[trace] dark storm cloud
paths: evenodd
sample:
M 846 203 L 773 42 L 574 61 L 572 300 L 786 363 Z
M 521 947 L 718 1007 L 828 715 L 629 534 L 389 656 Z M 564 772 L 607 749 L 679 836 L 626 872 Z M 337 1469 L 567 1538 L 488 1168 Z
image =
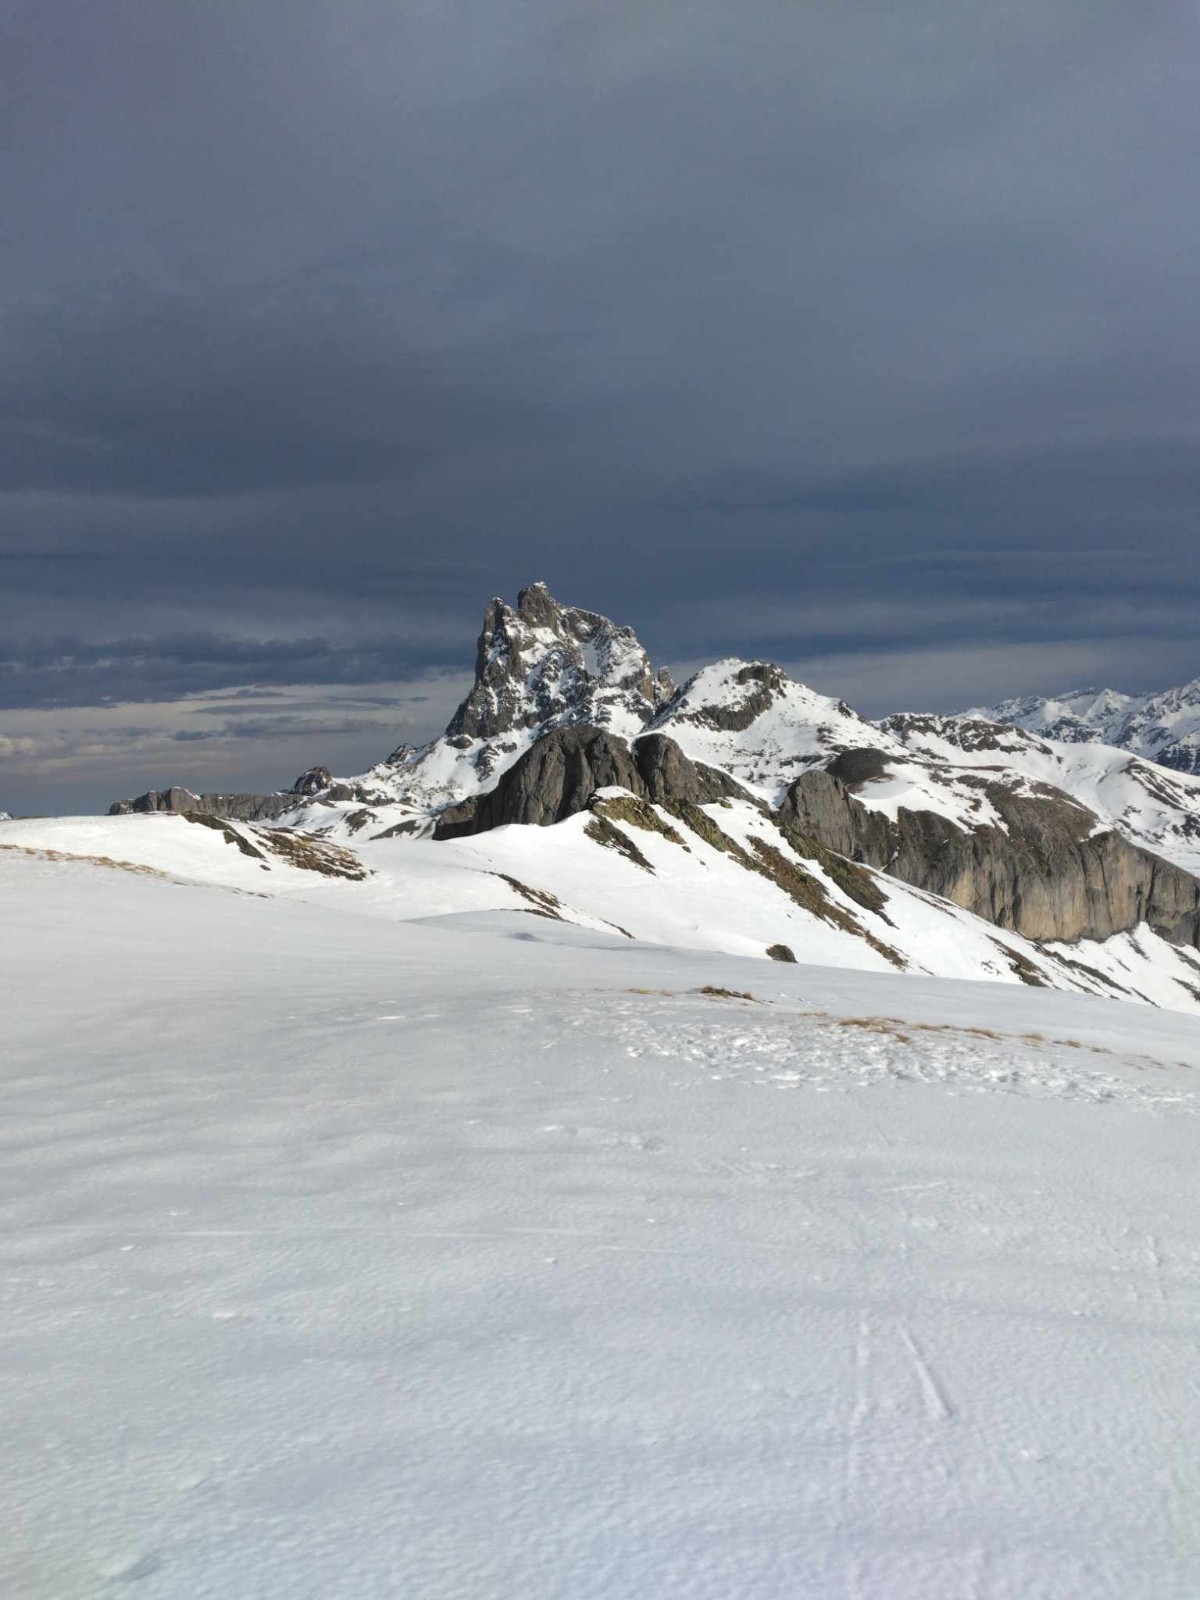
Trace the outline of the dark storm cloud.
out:
M 732 515 L 750 509 L 784 512 L 918 514 L 940 518 L 1007 519 L 1012 541 L 1030 543 L 1030 530 L 1011 520 L 1019 514 L 1043 514 L 1060 507 L 1090 527 L 1098 518 L 1193 515 L 1200 506 L 1200 460 L 1191 440 L 1166 440 L 1148 442 L 1120 440 L 1100 444 L 1026 451 L 1022 454 L 980 455 L 870 468 L 816 482 L 774 483 L 761 477 L 746 483 L 741 494 L 735 481 L 712 495 L 712 508 Z
M 844 670 L 876 708 L 938 686 L 938 653 L 977 645 L 974 698 L 1058 670 L 1162 682 L 1194 674 L 1200 499 L 1195 282 L 1200 233 L 1192 173 L 1200 137 L 1197 12 L 1180 0 L 1000 0 L 995 6 L 827 0 L 636 0 L 345 1 L 107 0 L 73 8 L 0 3 L 0 303 L 0 691 L 10 706 L 133 701 L 254 684 L 367 684 L 468 663 L 482 601 L 540 576 L 566 598 L 622 615 L 661 658 L 771 652 L 831 682 Z
M 358 640 L 350 646 L 319 638 L 248 640 L 218 636 L 156 637 L 110 640 L 100 644 L 77 639 L 34 641 L 0 659 L 0 707 L 79 705 L 160 700 L 252 682 L 256 687 L 245 692 L 257 699 L 270 685 L 321 684 L 357 685 L 399 680 L 428 666 L 431 652 L 422 653 L 394 637 Z M 385 698 L 377 697 L 374 704 L 388 704 Z
M 117 293 L 10 311 L 2 336 L 6 359 L 0 381 L 0 478 L 11 490 L 67 490 L 160 498 L 226 496 L 287 488 L 403 481 L 429 461 L 455 452 L 455 441 L 471 437 L 478 447 L 498 448 L 550 426 L 548 404 L 538 402 L 532 372 L 553 365 L 553 353 L 498 338 L 458 349 L 424 350 L 406 339 L 383 303 L 260 290 L 210 295 L 125 286 Z

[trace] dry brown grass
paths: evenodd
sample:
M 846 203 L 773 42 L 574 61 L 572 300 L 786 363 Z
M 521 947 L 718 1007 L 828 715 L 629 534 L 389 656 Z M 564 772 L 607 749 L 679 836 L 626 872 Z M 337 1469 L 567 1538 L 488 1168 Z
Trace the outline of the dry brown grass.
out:
M 537 889 L 508 874 L 495 871 L 492 875 L 499 878 L 532 907 L 533 913 L 557 921 L 565 921 L 561 914 L 561 903 L 557 896 L 548 891 Z
M 311 835 L 283 829 L 254 828 L 255 839 L 269 851 L 292 866 L 326 876 L 355 881 L 364 881 L 370 874 L 357 855 L 347 848 L 317 839 Z
M 655 869 L 632 839 L 605 816 L 595 812 L 586 824 L 584 831 L 586 836 L 602 847 L 614 850 L 635 865 L 653 875 Z
M 1004 1033 L 990 1028 L 960 1024 L 907 1022 L 901 1019 L 881 1016 L 857 1017 L 840 1017 L 825 1013 L 814 1013 L 814 1018 L 824 1025 L 863 1029 L 889 1035 L 904 1043 L 911 1043 L 913 1034 L 953 1035 L 970 1038 L 980 1038 L 999 1043 L 1012 1042 L 1089 1050 L 1098 1055 L 1113 1056 L 1118 1053 L 1096 1045 L 1085 1046 L 1080 1040 L 1068 1038 L 1052 1039 L 1039 1032 Z
M 828 1025 L 866 1030 L 893 1038 L 902 1043 L 907 1044 L 911 1043 L 910 1035 L 903 1031 L 899 1020 L 885 1017 L 829 1017 L 820 1019 Z
M 596 797 L 591 804 L 593 814 L 614 823 L 625 823 L 649 832 L 654 832 L 687 850 L 688 847 L 679 833 L 662 819 L 649 803 L 631 794 L 616 796 Z
M 145 865 L 102 856 L 9 844 L 0 844 L 0 850 L 16 853 L 32 858 L 54 862 L 74 862 L 118 870 L 140 875 L 171 881 L 171 875 L 161 870 Z

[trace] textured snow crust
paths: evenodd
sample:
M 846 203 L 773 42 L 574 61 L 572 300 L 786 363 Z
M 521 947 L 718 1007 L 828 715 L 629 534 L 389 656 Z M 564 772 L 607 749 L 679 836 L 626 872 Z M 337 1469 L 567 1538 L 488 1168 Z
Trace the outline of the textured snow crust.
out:
M 513 911 L 468 911 L 406 923 L 0 851 L 0 886 L 14 939 L 0 996 L 5 1159 L 0 1168 L 3 1321 L 0 1592 L 18 1599 L 261 1600 L 522 1595 L 523 1600 L 844 1600 L 1190 1600 L 1199 1591 L 1200 1393 L 1197 1389 L 1200 1033 L 1182 1016 L 1061 994 L 675 952 Z

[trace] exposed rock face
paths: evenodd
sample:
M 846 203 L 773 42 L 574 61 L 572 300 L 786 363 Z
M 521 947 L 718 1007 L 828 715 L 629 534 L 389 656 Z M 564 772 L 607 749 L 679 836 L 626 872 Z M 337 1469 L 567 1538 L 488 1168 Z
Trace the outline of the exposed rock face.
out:
M 831 771 L 804 773 L 790 788 L 779 814 L 798 830 L 840 854 L 879 868 L 907 883 L 942 896 L 988 920 L 1037 941 L 1101 940 L 1145 922 L 1175 944 L 1200 945 L 1200 881 L 1110 831 L 1093 833 L 1094 816 L 1063 794 L 1018 795 L 999 785 L 987 785 L 986 794 L 1005 824 L 965 829 L 932 812 L 900 809 L 895 820 L 865 807 Z
M 116 802 L 109 808 L 109 815 L 158 812 L 181 813 L 196 813 L 224 819 L 246 821 L 270 821 L 295 810 L 302 800 L 329 789 L 332 777 L 326 767 L 318 766 L 306 770 L 289 790 L 262 794 L 237 793 L 229 794 L 197 794 L 185 788 L 173 787 L 163 791 L 151 790 L 135 798 Z
M 826 771 L 849 787 L 883 777 L 887 772 L 888 757 L 886 752 L 872 748 L 853 748 L 843 751 L 827 763 Z
M 651 802 L 663 804 L 708 804 L 723 798 L 746 797 L 746 791 L 724 771 L 687 758 L 674 740 L 660 733 L 650 733 L 636 740 L 631 748 L 635 764 L 645 789 L 640 791 Z
M 319 765 L 306 770 L 296 780 L 292 786 L 291 793 L 305 797 L 311 797 L 329 788 L 332 782 L 332 775 L 329 768 Z
M 271 820 L 296 808 L 297 797 L 291 793 L 258 794 L 197 794 L 181 786 L 162 791 L 151 790 L 132 799 L 115 802 L 109 809 L 109 815 L 152 812 L 197 813 L 226 819 L 249 821 Z
M 584 809 L 597 789 L 608 786 L 642 788 L 629 748 L 613 735 L 592 726 L 557 729 L 539 739 L 500 779 L 495 788 L 479 796 L 474 796 L 442 812 L 435 827 L 435 838 L 444 839 L 483 832 L 510 823 L 543 825 L 557 822 Z
M 868 809 L 854 798 L 841 780 L 828 771 L 817 770 L 804 774 L 791 785 L 780 808 L 780 817 L 802 833 L 840 855 L 878 867 L 889 869 L 894 852 L 892 826 L 884 815 Z
M 474 685 L 447 728 L 447 739 L 481 740 L 564 720 L 630 735 L 644 726 L 675 689 L 666 671 L 655 672 L 633 631 L 597 614 L 559 604 L 539 582 L 520 591 L 515 611 L 499 598 L 488 605 L 478 643 Z
M 1049 755 L 1049 747 L 1040 739 L 1027 731 L 969 714 L 951 715 L 932 713 L 898 713 L 881 720 L 878 725 L 881 730 L 895 735 L 911 748 L 921 749 L 923 741 L 940 740 L 967 753 L 988 752 L 1018 755 L 1031 749 Z
M 632 747 L 601 728 L 569 726 L 546 733 L 502 776 L 494 789 L 444 810 L 438 819 L 433 837 L 444 839 L 479 833 L 504 824 L 549 825 L 586 809 L 598 789 L 618 786 L 650 801 L 702 804 L 727 796 L 744 794 L 739 785 L 725 774 L 688 760 L 673 741 L 660 734 L 636 740 Z

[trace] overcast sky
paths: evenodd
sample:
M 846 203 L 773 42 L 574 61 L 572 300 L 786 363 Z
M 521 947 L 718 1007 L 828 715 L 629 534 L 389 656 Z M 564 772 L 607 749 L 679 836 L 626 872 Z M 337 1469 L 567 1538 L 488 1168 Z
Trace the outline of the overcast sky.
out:
M 655 658 L 681 668 L 726 653 L 769 657 L 872 714 L 909 706 L 943 709 L 1087 682 L 1159 688 L 1200 674 L 1195 624 L 1200 587 L 1200 204 L 1200 8 L 1190 0 L 394 0 L 0 0 L 0 807 L 94 810 L 151 784 L 273 788 L 316 760 L 350 772 L 441 726 L 463 688 L 484 602 L 539 577 L 561 598 L 632 622 Z

